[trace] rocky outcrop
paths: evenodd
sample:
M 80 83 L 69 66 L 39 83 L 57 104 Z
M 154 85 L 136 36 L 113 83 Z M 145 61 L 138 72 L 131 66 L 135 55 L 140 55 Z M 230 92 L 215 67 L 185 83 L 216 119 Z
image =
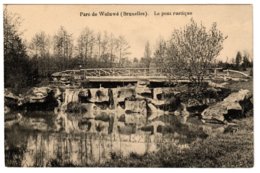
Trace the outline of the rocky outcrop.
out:
M 7 90 L 5 90 L 5 105 L 9 107 L 12 110 L 20 109 L 31 110 L 54 110 L 54 108 L 60 105 L 61 101 L 61 96 L 62 92 L 57 88 L 43 87 L 34 87 L 28 91 L 24 94 L 21 94 L 18 96 Z
M 9 107 L 7 108 L 11 108 L 15 109 L 22 104 L 22 99 L 18 96 L 11 92 L 11 91 L 7 89 L 6 88 L 4 92 L 4 96 L 5 106 Z
M 246 108 L 247 110 L 248 103 L 250 106 L 251 101 L 250 100 L 252 97 L 252 92 L 251 94 L 249 90 L 239 90 L 241 91 L 237 92 L 231 94 L 221 102 L 216 103 L 216 104 L 209 107 L 202 112 L 202 119 L 205 121 L 213 121 L 215 120 L 223 123 L 224 122 L 231 119 L 240 117 L 244 115 Z

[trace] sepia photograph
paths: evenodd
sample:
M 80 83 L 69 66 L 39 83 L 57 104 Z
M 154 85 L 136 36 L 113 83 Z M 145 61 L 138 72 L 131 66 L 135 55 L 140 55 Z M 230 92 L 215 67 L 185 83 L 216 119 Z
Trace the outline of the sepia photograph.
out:
M 3 14 L 4 112 L 4 161 L 6 167 L 71 167 L 182 168 L 254 168 L 254 117 L 253 66 L 254 62 L 253 45 L 253 4 L 171 4 L 102 4 L 3 4 Z

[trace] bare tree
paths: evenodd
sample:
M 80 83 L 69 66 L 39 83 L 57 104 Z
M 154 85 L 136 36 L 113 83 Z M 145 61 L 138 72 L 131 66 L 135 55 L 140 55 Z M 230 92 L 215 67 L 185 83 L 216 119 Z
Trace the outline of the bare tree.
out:
M 122 64 L 123 59 L 125 61 L 127 57 L 127 55 L 129 55 L 130 54 L 129 49 L 130 48 L 129 44 L 126 39 L 122 36 L 119 36 L 117 40 L 116 41 L 116 47 L 118 51 L 119 63 L 120 64 Z
M 147 41 L 145 45 L 144 56 L 145 57 L 141 58 L 141 63 L 142 63 L 144 67 L 149 68 L 152 57 L 151 56 L 152 52 L 151 54 L 150 43 Z
M 87 27 L 85 27 L 81 33 L 78 39 L 78 45 L 77 45 L 79 53 L 79 56 L 82 60 L 84 66 L 85 66 L 88 59 L 92 58 L 94 43 L 95 45 L 95 39 L 94 32 Z
M 115 52 L 117 47 L 116 46 L 116 40 L 115 36 L 111 33 L 109 39 L 109 44 L 108 42 L 109 50 L 109 54 L 111 66 L 112 68 L 115 61 L 115 57 L 116 59 L 115 54 Z
M 63 70 L 67 68 L 67 61 L 72 57 L 73 49 L 73 45 L 72 34 L 68 33 L 64 28 L 64 27 L 61 26 L 57 33 L 54 36 L 53 42 L 54 46 L 54 56 L 55 56 L 60 60 L 62 65 L 61 67 Z
M 43 32 L 36 33 L 33 37 L 30 43 L 29 48 L 31 50 L 32 56 L 38 56 L 43 57 L 47 54 L 49 53 L 50 45 L 50 39 L 45 33 L 45 32 L 41 31 Z
M 97 32 L 96 40 L 98 52 L 98 58 L 100 61 L 101 53 L 101 48 L 102 40 L 102 36 L 100 32 L 98 34 Z

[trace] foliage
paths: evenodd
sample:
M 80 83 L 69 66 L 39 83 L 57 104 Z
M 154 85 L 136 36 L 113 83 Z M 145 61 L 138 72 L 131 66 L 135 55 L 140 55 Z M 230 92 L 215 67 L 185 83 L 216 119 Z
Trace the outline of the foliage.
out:
M 28 55 L 27 57 L 26 47 L 21 38 L 20 33 L 18 33 L 19 22 L 20 20 L 19 16 L 16 15 L 8 12 L 6 8 L 4 10 L 4 72 L 5 70 L 4 77 L 4 83 L 5 87 L 10 87 L 14 89 L 14 90 L 18 90 L 23 87 L 31 86 L 37 82 L 37 70 L 30 61 Z
M 237 69 L 241 64 L 242 62 L 242 56 L 240 52 L 238 50 L 235 61 Z
M 243 54 L 239 51 L 238 51 L 235 58 L 233 58 L 231 62 L 229 62 L 226 60 L 225 62 L 221 60 L 219 62 L 218 60 L 217 67 L 219 67 L 225 69 L 241 70 L 245 71 L 249 68 L 252 68 L 253 66 L 253 59 L 252 59 L 247 51 L 244 51 Z
M 166 47 L 164 42 L 160 43 L 158 48 L 156 51 L 156 55 L 160 57 L 163 63 L 164 67 L 170 75 L 171 79 L 177 76 L 184 76 L 194 83 L 201 84 L 207 74 L 210 67 L 214 59 L 218 56 L 220 52 L 223 48 L 223 42 L 227 37 L 223 36 L 223 33 L 217 29 L 217 24 L 213 23 L 211 28 L 206 31 L 206 27 L 201 24 L 199 26 L 192 18 L 190 23 L 183 28 L 174 30 L 171 37 L 168 41 Z
M 22 162 L 23 153 L 24 153 L 26 149 L 23 147 L 16 147 L 11 149 L 5 150 L 5 165 L 9 167 L 20 167 Z

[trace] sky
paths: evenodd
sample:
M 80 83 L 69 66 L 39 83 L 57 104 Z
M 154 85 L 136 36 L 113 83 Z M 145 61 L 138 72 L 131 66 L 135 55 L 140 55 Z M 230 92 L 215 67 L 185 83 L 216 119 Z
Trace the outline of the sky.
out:
M 23 32 L 22 37 L 28 41 L 38 32 L 43 31 L 50 35 L 55 35 L 60 26 L 64 26 L 67 31 L 73 34 L 74 40 L 76 40 L 82 30 L 86 26 L 95 31 L 96 33 L 105 31 L 112 33 L 116 36 L 123 35 L 129 43 L 131 47 L 129 50 L 131 53 L 130 57 L 142 57 L 144 53 L 144 46 L 148 40 L 153 51 L 159 38 L 163 38 L 167 41 L 174 29 L 179 29 L 188 24 L 191 18 L 209 28 L 213 22 L 217 23 L 218 29 L 222 31 L 224 35 L 229 37 L 224 42 L 223 49 L 217 59 L 224 60 L 234 58 L 239 50 L 242 52 L 246 51 L 253 57 L 253 21 L 252 11 L 253 9 L 251 5 L 8 5 L 7 9 L 11 12 L 19 14 L 23 20 L 19 30 Z M 147 16 L 122 16 L 91 16 L 93 12 L 98 14 L 102 11 L 107 12 L 129 12 L 134 13 L 139 12 L 147 14 Z M 192 15 L 173 15 L 174 12 L 188 12 Z M 86 13 L 90 13 L 90 16 L 80 16 L 81 12 Z M 162 13 L 169 13 L 172 15 L 161 16 Z

